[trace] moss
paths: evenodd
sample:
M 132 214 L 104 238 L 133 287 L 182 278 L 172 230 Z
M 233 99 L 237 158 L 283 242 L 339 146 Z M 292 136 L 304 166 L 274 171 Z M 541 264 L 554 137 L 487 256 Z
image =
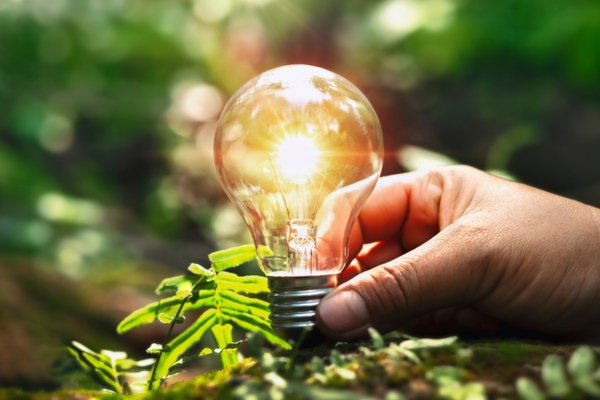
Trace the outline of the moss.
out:
M 385 347 L 377 349 L 369 342 L 347 343 L 335 346 L 325 345 L 298 352 L 293 362 L 289 362 L 290 352 L 261 353 L 257 359 L 247 358 L 239 363 L 224 369 L 204 374 L 190 381 L 180 382 L 149 393 L 127 396 L 93 392 L 60 391 L 47 394 L 5 390 L 0 392 L 0 399 L 88 399 L 95 398 L 124 400 L 187 399 L 222 400 L 254 395 L 258 398 L 267 398 L 277 391 L 287 399 L 332 398 L 384 398 L 389 393 L 398 393 L 409 399 L 447 397 L 460 398 L 468 393 L 479 393 L 485 390 L 487 398 L 517 398 L 515 383 L 519 377 L 528 377 L 540 384 L 541 363 L 548 354 L 560 354 L 565 360 L 577 346 L 558 346 L 541 343 L 512 341 L 461 342 L 439 348 L 428 348 L 414 352 L 423 361 L 419 364 L 395 353 L 393 343 L 399 343 L 401 339 L 386 340 Z M 339 353 L 332 356 L 333 349 Z

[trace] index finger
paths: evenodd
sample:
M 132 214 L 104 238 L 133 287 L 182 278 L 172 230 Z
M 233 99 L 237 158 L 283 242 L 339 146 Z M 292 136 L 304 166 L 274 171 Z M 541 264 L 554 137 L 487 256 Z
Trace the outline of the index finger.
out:
M 364 205 L 352 230 L 349 245 L 350 260 L 356 256 L 364 244 L 387 240 L 398 240 L 402 248 L 406 251 L 413 249 L 428 240 L 439 232 L 439 207 L 443 186 L 441 177 L 437 174 L 430 171 L 423 171 L 381 177 L 371 195 Z

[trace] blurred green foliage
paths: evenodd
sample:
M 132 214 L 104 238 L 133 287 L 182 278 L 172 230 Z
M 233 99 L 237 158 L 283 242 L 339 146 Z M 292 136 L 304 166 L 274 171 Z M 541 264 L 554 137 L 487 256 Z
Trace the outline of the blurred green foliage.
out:
M 401 172 L 397 150 L 406 145 L 422 146 L 481 168 L 506 170 L 523 181 L 600 206 L 600 46 L 600 3 L 594 0 L 523 1 L 413 0 L 361 1 L 221 0 L 0 0 L 0 252 L 34 256 L 76 278 L 137 262 L 186 265 L 193 260 L 203 260 L 210 249 L 239 243 L 246 229 L 221 192 L 212 168 L 212 137 L 216 120 L 227 98 L 249 78 L 269 68 L 288 63 L 310 63 L 329 68 L 349 78 L 365 91 L 381 117 L 388 154 L 384 173 Z
M 386 150 L 384 173 L 402 172 L 402 165 L 422 165 L 420 157 L 436 163 L 451 160 L 501 172 L 545 189 L 600 206 L 600 3 L 596 0 L 499 0 L 495 1 L 445 0 L 0 0 L 0 265 L 5 271 L 0 308 L 0 326 L 9 327 L 0 345 L 0 351 L 19 360 L 38 359 L 40 347 L 28 343 L 56 344 L 60 339 L 39 333 L 45 320 L 32 314 L 55 316 L 71 300 L 51 301 L 52 296 L 68 296 L 69 291 L 46 285 L 30 290 L 25 284 L 34 274 L 13 258 L 24 258 L 74 279 L 90 303 L 75 300 L 67 321 L 89 321 L 80 317 L 105 306 L 105 301 L 90 295 L 89 281 L 152 287 L 162 277 L 173 274 L 163 268 L 184 268 L 192 262 L 208 265 L 207 255 L 214 250 L 249 242 L 245 226 L 221 190 L 213 171 L 212 142 L 216 121 L 227 99 L 247 80 L 269 68 L 292 63 L 316 64 L 345 76 L 362 89 L 373 104 L 383 125 Z M 32 365 L 10 363 L 14 382 L 40 382 Z M 134 298 L 111 305 L 126 315 L 138 306 Z M 27 298 L 40 299 L 34 311 L 23 313 Z M 73 322 L 56 324 L 51 332 L 74 328 Z M 21 356 L 21 348 L 28 348 L 35 357 Z M 10 380 L 0 367 L 0 383 Z

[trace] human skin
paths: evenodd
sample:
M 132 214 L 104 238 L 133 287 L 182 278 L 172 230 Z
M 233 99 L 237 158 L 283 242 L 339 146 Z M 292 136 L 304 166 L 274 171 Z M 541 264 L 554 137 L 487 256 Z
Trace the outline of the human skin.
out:
M 341 284 L 322 300 L 317 309 L 317 323 L 324 335 L 337 340 L 350 340 L 366 337 L 370 326 L 383 333 L 399 328 L 421 332 L 455 332 L 468 331 L 491 334 L 504 327 L 574 341 L 600 342 L 600 209 L 463 166 L 453 166 L 381 178 L 362 210 L 350 238 L 350 263 L 342 275 Z

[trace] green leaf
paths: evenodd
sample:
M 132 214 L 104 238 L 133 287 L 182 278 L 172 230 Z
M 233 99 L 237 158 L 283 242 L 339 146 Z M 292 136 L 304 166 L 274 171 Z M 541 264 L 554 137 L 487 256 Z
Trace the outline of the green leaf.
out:
M 405 398 L 400 392 L 392 391 L 388 391 L 385 396 L 384 399 L 385 400 L 405 400 Z
M 320 357 L 316 356 L 312 356 L 314 357 L 311 360 L 311 364 L 313 372 L 324 374 L 326 373 L 325 365 L 323 361 Z
M 450 384 L 453 382 L 460 382 L 465 376 L 465 371 L 460 368 L 452 366 L 435 366 L 426 372 L 426 378 L 431 381 L 435 382 L 438 386 L 442 386 Z
M 475 400 L 483 400 L 487 399 L 485 387 L 482 383 L 476 382 L 472 382 L 464 385 L 463 388 L 463 393 L 464 399 Z
M 213 272 L 209 269 L 207 269 L 195 263 L 192 263 L 188 268 L 189 271 L 196 275 L 199 275 L 210 279 L 213 275 Z
M 121 334 L 142 325 L 151 323 L 155 321 L 160 313 L 164 313 L 168 315 L 174 315 L 177 311 L 183 300 L 177 296 L 173 296 L 148 305 L 135 311 L 125 318 L 117 327 L 117 332 Z M 182 313 L 188 310 L 192 310 L 215 305 L 214 290 L 203 290 L 189 299 L 183 307 Z
M 322 385 L 327 385 L 328 379 L 325 373 L 314 372 L 311 376 L 311 378 Z
M 280 371 L 287 366 L 289 362 L 289 358 L 285 357 L 274 357 L 270 352 L 265 352 L 262 357 L 261 365 L 263 372 L 272 371 Z
M 371 357 L 376 353 L 373 351 L 369 348 L 365 346 L 359 346 L 358 350 L 366 357 Z M 399 361 L 399 358 L 394 354 L 389 352 L 389 351 L 387 352 L 394 360 L 395 361 Z
M 379 350 L 384 348 L 385 346 L 385 342 L 383 338 L 376 329 L 375 329 L 371 327 L 367 330 L 372 339 L 375 349 Z
M 275 371 L 270 371 L 264 375 L 263 379 L 268 382 L 275 387 L 283 389 L 287 386 L 287 381 Z
M 189 350 L 193 346 L 199 342 L 206 332 L 214 326 L 217 322 L 216 310 L 210 309 L 205 312 L 192 324 L 185 330 L 176 337 L 168 344 L 171 350 L 169 353 L 163 354 L 156 369 L 156 376 L 159 381 L 167 375 L 172 364 L 173 364 L 180 358 L 182 354 Z
M 109 350 L 101 350 L 100 353 L 101 354 L 107 357 L 112 361 L 114 362 L 127 358 L 127 353 L 123 352 L 117 352 Z
M 290 379 L 297 380 L 302 380 L 305 378 L 306 374 L 303 366 L 298 364 L 294 364 L 290 375 Z
M 157 295 L 176 292 L 177 296 L 182 298 L 187 296 L 187 292 L 191 292 L 192 288 L 196 292 L 202 290 L 209 290 L 214 289 L 214 276 L 212 272 L 201 267 L 196 264 L 193 264 L 189 267 L 198 274 L 192 276 L 182 275 L 164 279 L 159 285 L 155 291 Z M 207 271 L 208 276 L 201 273 L 195 268 L 192 268 L 192 266 L 196 266 L 204 271 Z M 197 276 L 199 274 L 202 276 Z
M 222 309 L 223 314 L 229 318 L 241 328 L 251 332 L 258 330 L 263 334 L 266 340 L 275 345 L 278 345 L 284 349 L 288 350 L 292 347 L 272 329 L 269 323 L 258 317 L 248 314 L 241 313 L 227 308 Z
M 584 377 L 576 379 L 574 383 L 576 386 L 589 395 L 595 398 L 600 398 L 600 385 L 594 382 L 590 374 Z
M 83 353 L 87 353 L 95 356 L 102 359 L 102 355 L 92 350 L 80 343 L 76 341 L 71 341 L 71 346 Z
M 170 324 L 174 322 L 174 323 L 179 324 L 183 323 L 185 320 L 185 316 L 181 315 L 178 315 L 177 318 L 173 318 L 175 316 L 164 313 L 160 313 L 157 318 L 161 323 L 166 324 Z
M 269 293 L 268 281 L 266 277 L 252 275 L 248 276 L 239 276 L 233 273 L 222 271 L 217 274 L 216 283 L 220 290 L 227 290 L 252 294 L 263 293 Z
M 115 391 L 120 392 L 121 390 L 120 384 L 116 380 L 115 373 L 110 366 L 106 364 L 96 357 L 88 353 L 82 353 L 82 358 L 89 364 L 90 364 L 96 374 L 101 381 L 115 390 Z
M 353 391 L 342 390 L 338 388 L 334 389 L 327 388 L 323 388 L 298 382 L 289 381 L 287 385 L 289 393 L 296 395 L 290 397 L 294 398 L 330 400 L 345 400 L 349 399 L 356 400 L 373 400 L 372 396 L 360 394 Z
M 142 308 L 135 311 L 125 318 L 117 327 L 117 332 L 121 334 L 139 326 L 151 323 L 155 321 L 160 313 L 168 313 L 175 314 L 180 305 L 183 300 L 175 296 L 174 296 L 149 304 Z
M 448 381 L 447 383 L 440 386 L 438 391 L 439 397 L 444 399 L 461 400 L 465 399 L 474 400 L 486 400 L 485 387 L 480 383 L 472 383 L 463 385 L 458 381 Z
M 571 389 L 566 376 L 564 365 L 559 356 L 555 355 L 549 355 L 544 361 L 542 367 L 542 379 L 548 388 L 548 394 L 555 397 L 563 397 L 569 393 Z
M 218 348 L 225 348 L 229 344 L 233 342 L 233 335 L 232 337 L 233 326 L 228 323 L 223 324 L 217 324 L 212 327 L 211 330 L 214 336 L 216 344 Z
M 250 381 L 239 386 L 233 391 L 231 399 L 272 399 L 277 398 L 269 394 L 268 390 L 263 383 L 259 382 Z M 279 396 L 279 398 L 283 398 L 283 396 Z
M 582 346 L 577 349 L 573 354 L 570 359 L 567 365 L 567 368 L 572 377 L 576 379 L 584 377 L 589 376 L 593 373 L 595 361 L 595 353 L 591 348 L 586 346 Z
M 150 354 L 157 354 L 161 352 L 168 352 L 169 350 L 168 346 L 163 347 L 161 344 L 153 343 L 147 350 L 146 348 L 146 352 Z
M 232 325 L 228 323 L 224 324 L 219 324 L 215 325 L 211 328 L 217 347 L 223 349 L 233 342 L 233 337 L 232 333 L 233 329 Z M 226 367 L 237 363 L 237 352 L 234 354 L 229 354 L 221 351 L 220 356 L 224 367 Z
M 200 357 L 208 355 L 213 354 L 213 350 L 207 347 L 206 347 L 202 349 L 198 355 Z
M 246 334 L 249 352 L 249 355 L 257 360 L 261 358 L 263 352 L 264 336 L 260 331 L 251 331 Z
M 343 367 L 345 364 L 341 354 L 338 350 L 332 350 L 330 356 L 332 364 L 333 364 L 339 367 Z
M 244 263 L 254 260 L 256 257 L 256 253 L 254 245 L 248 244 L 219 251 L 209 254 L 209 259 L 215 272 L 222 271 L 229 268 L 236 267 Z
M 130 359 L 123 359 L 117 361 L 117 367 L 119 370 L 126 371 L 130 369 L 148 368 L 154 364 L 155 360 L 154 358 L 147 358 L 149 359 L 138 360 L 138 361 Z
M 536 384 L 531 380 L 527 378 L 522 377 L 517 380 L 516 386 L 517 392 L 520 398 L 524 400 L 544 400 L 546 397 L 540 390 Z
M 120 393 L 122 392 L 122 388 L 120 384 L 114 378 L 111 373 L 106 371 L 107 370 L 100 369 L 96 369 L 95 372 L 99 380 L 108 386 L 112 388 L 115 392 Z
M 400 354 L 407 358 L 417 365 L 421 364 L 421 361 L 417 355 L 412 351 L 405 348 L 400 345 L 392 343 L 388 349 L 385 351 L 392 356 L 395 354 Z
M 272 257 L 274 254 L 274 252 L 268 247 L 260 244 L 256 250 L 256 256 L 260 258 Z
M 343 379 L 347 381 L 352 381 L 356 380 L 356 373 L 353 371 L 346 368 L 338 367 L 333 370 L 336 375 Z
M 216 353 L 221 353 L 225 352 L 232 353 L 236 352 L 241 344 L 247 342 L 247 339 L 243 339 L 237 341 L 228 343 L 224 348 L 218 348 L 214 349 L 215 354 Z
M 141 382 L 133 382 L 129 384 L 130 387 L 133 393 L 136 394 L 143 393 L 147 391 L 148 390 L 147 386 L 147 382 L 143 382 L 139 381 Z
M 436 348 L 446 347 L 451 345 L 457 341 L 458 337 L 456 336 L 449 337 L 440 339 L 414 339 L 406 340 L 400 343 L 400 347 L 405 349 L 412 350 L 416 350 Z
M 67 350 L 72 357 L 74 358 L 76 363 L 81 370 L 85 372 L 89 372 L 91 370 L 90 366 L 83 361 L 79 352 L 78 352 L 74 349 L 70 347 L 67 347 Z
M 180 276 L 170 277 L 162 280 L 158 287 L 156 288 L 155 293 L 159 295 L 167 293 L 174 293 L 180 290 L 185 289 L 191 289 L 193 285 L 199 278 L 195 276 L 178 275 Z
M 221 302 L 221 307 L 227 308 L 242 313 L 249 313 L 265 320 L 265 321 L 269 321 L 270 311 L 268 303 L 262 300 L 248 297 L 232 292 L 220 292 Z

